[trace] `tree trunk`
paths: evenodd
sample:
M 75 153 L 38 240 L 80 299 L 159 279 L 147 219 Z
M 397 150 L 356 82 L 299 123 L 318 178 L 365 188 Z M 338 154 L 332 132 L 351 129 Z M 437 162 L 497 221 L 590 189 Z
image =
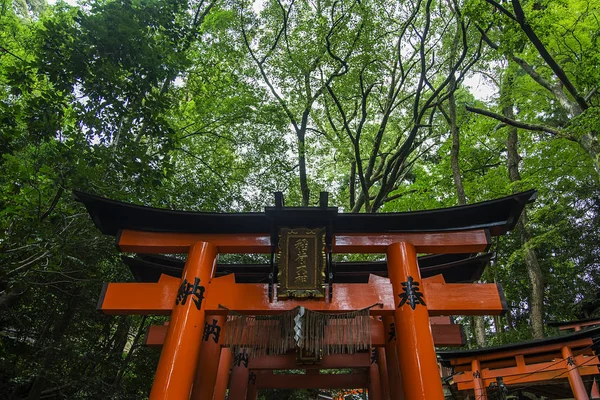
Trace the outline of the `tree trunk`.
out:
M 136 334 L 134 338 L 131 346 L 124 360 L 122 365 L 117 374 L 113 383 L 113 389 L 116 390 L 119 386 L 122 379 L 130 363 L 132 358 L 135 351 L 139 345 L 139 341 L 142 336 L 146 330 L 146 322 L 147 316 L 143 316 L 142 318 Z
M 299 174 L 300 182 L 300 186 L 302 197 L 302 206 L 306 208 L 309 204 L 309 199 L 310 193 L 307 181 L 306 165 L 305 142 L 305 137 L 304 133 L 299 132 L 297 141 L 298 147 Z
M 448 101 L 449 105 L 448 120 L 450 127 L 452 143 L 451 152 L 451 167 L 459 205 L 465 205 L 467 202 L 461 173 L 459 160 L 460 142 L 460 132 L 457 121 L 456 114 L 456 103 L 454 94 L 456 83 L 454 76 L 452 74 L 449 85 L 450 91 Z M 480 347 L 486 347 L 486 341 L 485 320 L 483 316 L 475 316 L 473 319 L 473 331 L 476 343 Z
M 531 286 L 531 291 L 529 302 L 530 321 L 534 338 L 544 338 L 543 310 L 544 296 L 544 289 L 543 274 L 534 249 L 529 246 L 529 242 L 531 237 L 527 227 L 528 216 L 526 210 L 524 210 L 520 219 L 517 224 L 517 229 L 520 234 L 521 244 L 524 250 L 526 268 Z M 519 169 L 520 157 L 518 151 L 518 131 L 516 127 L 508 126 L 507 151 L 507 165 L 509 178 L 511 182 L 517 182 L 521 180 Z M 514 119 L 513 107 L 513 103 L 510 91 L 512 86 L 512 74 L 509 68 L 506 73 L 501 92 L 502 114 L 509 118 Z
M 459 134 L 459 130 L 456 118 L 456 104 L 454 94 L 454 87 L 456 83 L 454 78 L 452 75 L 450 85 L 450 92 L 448 100 L 449 104 L 449 121 L 452 141 L 451 154 L 451 165 L 454 183 L 456 188 L 459 205 L 466 205 L 466 198 L 459 163 L 460 138 Z
M 53 360 L 56 355 L 52 349 L 60 348 L 60 341 L 75 313 L 77 302 L 79 299 L 79 293 L 75 292 L 69 300 L 67 307 L 61 318 L 55 324 L 51 337 L 51 343 L 47 344 L 45 353 L 39 376 L 36 376 L 30 389 L 26 400 L 40 400 L 44 386 L 46 382 L 44 375 L 51 366 Z

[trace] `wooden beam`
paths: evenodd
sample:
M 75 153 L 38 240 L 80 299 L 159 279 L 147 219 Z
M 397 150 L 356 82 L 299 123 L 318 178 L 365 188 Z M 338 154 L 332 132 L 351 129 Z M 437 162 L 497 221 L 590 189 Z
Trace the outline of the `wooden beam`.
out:
M 490 237 L 487 230 L 480 229 L 467 231 L 450 232 L 363 234 L 347 234 L 335 235 L 333 239 L 333 253 L 385 253 L 387 246 L 397 242 L 411 242 L 419 253 L 470 253 L 486 251 L 490 243 Z M 182 253 L 187 253 L 189 248 L 193 243 L 201 241 L 209 242 L 216 246 L 220 253 L 261 253 L 266 254 L 271 252 L 270 236 L 263 234 L 193 234 L 136 231 L 130 230 L 122 230 L 117 239 L 117 245 L 121 251 L 128 252 L 152 254 L 161 253 L 169 254 Z
M 596 319 L 596 320 L 587 321 L 583 322 L 579 321 L 580 322 L 575 322 L 559 326 L 559 330 L 568 330 L 573 329 L 576 331 L 580 331 L 582 328 L 590 326 L 600 325 L 600 319 Z
M 227 312 L 222 306 L 233 311 L 253 315 L 262 315 L 288 311 L 300 305 L 312 310 L 326 312 L 346 312 L 359 310 L 379 304 L 371 309 L 371 315 L 392 315 L 396 307 L 396 301 L 388 278 L 371 275 L 368 284 L 333 284 L 333 298 L 331 302 L 320 299 L 289 300 L 269 302 L 268 284 L 236 284 L 234 275 L 229 275 L 212 279 L 207 290 L 211 294 L 204 299 L 206 313 L 223 314 Z M 180 279 L 162 275 L 158 283 L 111 283 L 105 285 L 97 308 L 106 314 L 117 315 L 169 315 L 175 302 L 176 294 L 180 284 Z M 430 316 L 443 315 L 500 315 L 506 310 L 506 303 L 496 284 L 448 284 L 439 282 L 430 282 L 432 278 L 423 279 L 423 288 Z
M 496 377 L 502 377 L 505 385 L 519 385 L 527 383 L 563 378 L 567 378 L 569 369 L 574 368 L 566 364 L 567 360 L 562 360 L 552 362 L 529 364 L 519 363 L 516 367 L 512 367 L 493 369 L 484 369 L 480 371 L 481 377 L 484 382 L 485 387 L 489 386 L 491 382 L 496 382 Z M 573 358 L 576 364 L 581 366 L 578 368 L 580 375 L 595 375 L 599 373 L 599 368 L 600 362 L 597 356 L 591 357 L 580 355 Z M 458 384 L 458 390 L 468 390 L 473 388 L 473 371 L 467 371 L 462 374 L 456 375 L 453 378 L 454 382 Z
M 451 360 L 451 365 L 455 366 L 457 365 L 470 364 L 472 360 L 476 359 L 481 362 L 492 361 L 500 359 L 513 358 L 520 355 L 526 356 L 527 355 L 539 354 L 560 351 L 563 346 L 568 346 L 574 350 L 576 349 L 590 346 L 593 342 L 591 338 L 577 339 L 579 340 L 561 342 L 538 346 L 534 344 L 530 347 L 517 349 L 508 351 L 497 351 L 489 354 L 471 355 L 463 357 L 459 357 Z
M 431 326 L 435 345 L 441 347 L 459 347 L 465 344 L 464 336 L 462 330 L 461 325 L 455 324 L 436 324 Z M 155 347 L 162 346 L 168 329 L 168 325 L 152 325 L 147 330 L 145 342 L 146 346 Z M 384 347 L 389 337 L 389 333 L 384 331 L 383 325 L 381 321 L 373 320 L 371 323 L 371 344 L 375 347 Z
M 257 387 L 260 389 L 344 389 L 363 388 L 368 385 L 368 378 L 366 373 L 338 374 L 302 375 L 296 374 L 275 374 L 263 373 L 257 375 Z
M 347 354 L 325 355 L 319 364 L 310 365 L 299 365 L 295 354 L 275 355 L 259 356 L 251 358 L 249 364 L 250 369 L 255 370 L 275 370 L 298 369 L 317 369 L 315 370 L 326 369 L 353 368 L 369 368 L 371 361 L 370 353 L 356 353 L 354 354 Z

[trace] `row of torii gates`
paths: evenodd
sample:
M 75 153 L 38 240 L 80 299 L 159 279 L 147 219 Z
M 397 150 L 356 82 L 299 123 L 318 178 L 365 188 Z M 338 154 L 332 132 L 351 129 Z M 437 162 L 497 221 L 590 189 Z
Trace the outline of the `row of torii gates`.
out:
M 319 207 L 284 207 L 282 194 L 277 194 L 275 207 L 266 207 L 264 213 L 211 213 L 174 211 L 127 204 L 75 191 L 73 196 L 85 205 L 97 227 L 104 233 L 116 236 L 119 250 L 139 255 L 125 258 L 137 282 L 105 284 L 97 307 L 106 314 L 171 315 L 168 324 L 149 328 L 146 344 L 163 347 L 150 395 L 150 400 L 224 399 L 228 387 L 228 399 L 256 399 L 259 388 L 305 389 L 368 388 L 370 399 L 443 400 L 444 394 L 435 346 L 462 346 L 461 326 L 451 323 L 451 315 L 499 315 L 508 309 L 499 285 L 476 283 L 490 257 L 485 253 L 494 237 L 513 229 L 525 205 L 536 199 L 534 190 L 495 200 L 464 206 L 417 212 L 377 214 L 343 214 L 328 205 L 327 194 L 322 192 Z M 270 262 L 263 264 L 218 264 L 219 254 L 269 254 Z M 333 254 L 385 254 L 385 262 L 334 262 Z M 568 364 L 575 399 L 588 399 L 579 370 Z M 585 374 L 598 373 L 598 361 L 591 349 L 573 362 L 585 362 Z M 486 385 L 490 383 L 471 371 L 476 399 L 487 399 Z M 345 374 L 324 374 L 319 371 L 344 368 L 353 372 Z M 188 254 L 185 262 L 157 254 Z M 281 374 L 273 372 L 291 369 L 307 370 L 305 374 Z

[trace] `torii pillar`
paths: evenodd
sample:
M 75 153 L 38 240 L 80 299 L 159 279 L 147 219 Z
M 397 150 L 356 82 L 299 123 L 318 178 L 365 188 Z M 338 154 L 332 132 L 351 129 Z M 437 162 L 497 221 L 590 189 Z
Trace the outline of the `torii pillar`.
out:
M 415 248 L 411 243 L 401 242 L 389 245 L 387 249 L 388 272 L 393 289 L 394 297 L 397 305 L 394 313 L 396 337 L 396 343 L 401 374 L 404 382 L 404 393 L 406 399 L 415 400 L 444 400 L 444 394 L 441 379 L 439 373 L 427 306 L 427 300 L 422 291 L 422 281 L 417 261 L 417 256 Z
M 149 399 L 154 400 L 188 400 L 191 394 L 201 345 L 200 339 L 203 333 L 205 320 L 204 299 L 208 294 L 207 289 L 217 260 L 218 252 L 216 247 L 207 242 L 197 242 L 190 246 L 186 263 L 183 271 L 181 284 L 176 298 L 169 325 Z
M 195 379 L 192 392 L 191 400 L 212 400 L 217 378 L 221 349 L 221 345 L 223 341 L 226 315 L 208 315 L 205 322 L 203 336 L 201 337 L 202 343 L 199 356 Z
M 219 362 L 218 372 L 213 395 L 213 400 L 224 400 L 226 395 L 228 385 L 230 376 L 230 371 L 233 357 L 232 353 L 229 348 L 222 347 Z
M 396 400 L 404 400 L 403 383 L 399 368 L 396 341 L 397 343 L 395 329 L 394 318 L 390 316 L 384 316 L 382 318 L 384 326 L 385 348 L 386 359 L 388 375 L 388 380 L 390 384 L 390 398 Z
M 246 349 L 240 349 L 237 354 L 234 355 L 233 360 L 233 366 L 231 374 L 229 392 L 229 400 L 246 400 L 246 396 L 247 392 L 250 375 L 249 374 L 249 356 Z

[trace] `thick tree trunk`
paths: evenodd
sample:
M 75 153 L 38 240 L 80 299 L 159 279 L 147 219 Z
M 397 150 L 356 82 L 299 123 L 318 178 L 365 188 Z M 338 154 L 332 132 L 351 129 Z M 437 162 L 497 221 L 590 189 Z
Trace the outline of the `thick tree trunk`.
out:
M 530 321 L 534 338 L 544 338 L 543 308 L 545 287 L 544 289 L 543 274 L 534 249 L 529 246 L 529 242 L 531 237 L 527 227 L 527 223 L 528 219 L 526 210 L 524 210 L 517 226 L 521 239 L 521 244 L 524 250 L 526 268 L 531 286 L 531 291 L 529 302 Z M 519 169 L 519 165 L 520 157 L 518 151 L 518 131 L 516 127 L 508 126 L 507 151 L 507 162 L 509 178 L 511 182 L 517 182 L 521 180 Z M 510 94 L 512 79 L 508 70 L 505 78 L 501 93 L 502 114 L 511 119 L 514 119 L 513 104 Z
M 452 74 L 449 85 L 450 93 L 448 98 L 449 110 L 448 115 L 452 141 L 451 154 L 451 167 L 459 205 L 464 205 L 467 203 L 460 167 L 459 157 L 460 147 L 460 132 L 457 121 L 456 112 L 456 103 L 454 93 L 456 82 Z M 478 346 L 483 347 L 486 345 L 486 341 L 485 320 L 483 316 L 475 316 L 473 319 L 473 328 L 475 340 Z
M 298 157 L 299 167 L 299 172 L 300 186 L 302 197 L 302 206 L 306 208 L 309 204 L 309 199 L 310 193 L 307 180 L 306 159 L 305 136 L 305 127 L 304 124 L 300 131 L 297 132 Z
M 449 121 L 452 141 L 451 154 L 451 165 L 454 183 L 456 188 L 459 206 L 466 204 L 466 198 L 459 163 L 460 138 L 458 125 L 456 119 L 456 104 L 454 94 L 454 87 L 456 83 L 454 78 L 451 78 L 450 87 L 451 87 L 450 94 L 448 99 L 449 103 Z

